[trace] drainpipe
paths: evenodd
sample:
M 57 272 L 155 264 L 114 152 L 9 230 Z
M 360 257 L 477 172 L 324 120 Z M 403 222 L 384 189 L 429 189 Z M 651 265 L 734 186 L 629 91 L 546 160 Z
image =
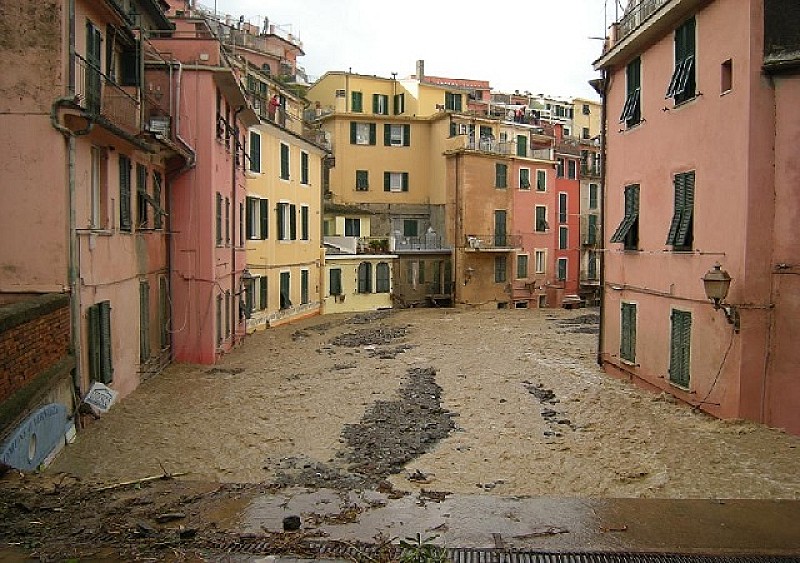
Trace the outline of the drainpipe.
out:
M 605 288 L 604 284 L 606 263 L 605 251 L 606 197 L 606 180 L 607 160 L 606 151 L 607 143 L 608 85 L 608 79 L 609 75 L 606 69 L 602 70 L 602 90 L 601 97 L 602 101 L 601 120 L 601 174 L 600 181 L 601 213 L 599 247 L 601 262 L 599 275 L 600 295 L 600 308 L 598 342 L 597 361 L 598 365 L 602 366 L 602 359 L 604 336 Z
M 190 152 L 190 159 L 181 171 L 182 172 L 194 167 L 196 164 L 196 153 L 187 141 L 182 138 L 180 131 L 181 87 L 182 81 L 182 63 L 179 61 L 176 62 L 178 69 L 176 82 L 175 107 L 175 127 L 174 127 L 176 139 L 181 142 L 184 147 Z M 173 65 L 170 63 L 170 73 Z

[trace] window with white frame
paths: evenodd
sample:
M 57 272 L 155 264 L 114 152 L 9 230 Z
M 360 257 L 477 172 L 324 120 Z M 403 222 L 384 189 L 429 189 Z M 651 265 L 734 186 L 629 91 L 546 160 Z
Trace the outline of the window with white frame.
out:
M 546 250 L 535 250 L 534 257 L 534 268 L 536 274 L 546 274 Z
M 543 192 L 546 191 L 546 184 L 547 186 L 546 177 L 546 170 L 537 170 L 537 185 L 536 187 L 537 191 Z
M 360 226 L 361 222 L 359 218 L 345 218 L 345 236 L 349 236 L 360 237 L 361 235 L 360 230 Z
M 351 122 L 351 144 L 362 145 L 375 145 L 376 125 L 375 123 L 358 122 Z
M 530 180 L 530 170 L 526 168 L 520 168 L 519 173 L 519 189 L 524 190 L 529 190 L 531 185 Z
M 410 146 L 410 124 L 386 124 L 384 132 L 385 136 L 385 146 Z
M 408 172 L 384 172 L 384 191 L 393 192 L 404 192 L 408 191 Z
M 558 258 L 557 265 L 557 279 L 560 281 L 565 281 L 567 278 L 567 258 Z
M 528 276 L 528 254 L 521 254 L 517 256 L 517 273 L 516 277 L 519 279 L 526 279 Z

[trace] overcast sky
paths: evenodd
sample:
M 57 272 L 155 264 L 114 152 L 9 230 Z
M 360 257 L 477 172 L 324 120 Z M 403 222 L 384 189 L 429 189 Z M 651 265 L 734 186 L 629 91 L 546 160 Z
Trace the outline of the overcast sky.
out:
M 286 31 L 300 37 L 306 54 L 297 61 L 313 79 L 333 70 L 390 77 L 392 72 L 404 77 L 414 74 L 417 59 L 424 59 L 426 75 L 488 80 L 493 90 L 507 92 L 517 90 L 563 97 L 599 98 L 587 82 L 597 76 L 590 63 L 600 55 L 602 41 L 592 38 L 605 36 L 606 19 L 613 21 L 615 0 L 523 0 L 519 2 L 454 2 L 443 0 L 408 0 L 396 3 L 371 0 L 216 0 L 217 11 L 261 25 L 265 17 Z M 200 0 L 200 4 L 213 9 L 215 0 Z

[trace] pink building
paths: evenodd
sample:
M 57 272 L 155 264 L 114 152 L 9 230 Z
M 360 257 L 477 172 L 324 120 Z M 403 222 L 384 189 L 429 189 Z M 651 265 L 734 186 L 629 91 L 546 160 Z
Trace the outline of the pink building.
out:
M 613 26 L 610 41 L 594 66 L 603 71 L 607 166 L 605 170 L 603 304 L 600 361 L 610 373 L 671 394 L 714 415 L 726 418 L 741 417 L 800 433 L 800 353 L 791 336 L 800 329 L 800 245 L 794 232 L 800 205 L 800 170 L 794 157 L 800 137 L 800 81 L 796 30 L 800 24 L 800 8 L 793 0 L 661 0 L 631 3 L 622 20 Z M 705 292 L 703 280 L 718 262 L 731 278 L 730 291 L 717 309 Z
M 554 127 L 556 168 L 554 187 L 555 195 L 555 204 L 551 227 L 554 237 L 554 247 L 553 266 L 555 274 L 551 300 L 553 306 L 569 306 L 579 304 L 580 258 L 580 149 L 576 140 L 564 138 L 564 128 L 558 123 Z
M 219 41 L 214 38 L 206 19 L 183 13 L 172 17 L 176 30 L 151 42 L 158 50 L 170 54 L 171 60 L 161 65 L 150 65 L 154 81 L 160 71 L 162 81 L 171 73 L 176 81 L 175 121 L 178 136 L 194 149 L 196 165 L 176 178 L 171 189 L 171 271 L 174 359 L 178 361 L 211 364 L 243 338 L 245 333 L 245 321 L 241 308 L 244 293 L 245 247 L 245 140 L 248 127 L 258 122 L 258 118 L 247 102 L 235 70 L 228 63 Z
M 1 222 L 0 293 L 7 294 L 69 293 L 70 297 L 70 345 L 76 356 L 71 385 L 77 397 L 83 397 L 93 380 L 104 382 L 123 395 L 168 363 L 170 350 L 168 293 L 167 200 L 173 171 L 182 166 L 186 152 L 171 138 L 169 128 L 155 136 L 149 127 L 151 115 L 164 114 L 155 98 L 149 97 L 138 62 L 155 54 L 144 49 L 143 34 L 171 29 L 158 1 L 133 1 L 130 7 L 140 15 L 137 26 L 111 2 L 49 0 L 45 2 L 23 0 L 8 5 L 3 14 L 3 35 L 11 39 L 2 45 L 7 68 L 0 80 L 0 165 L 3 187 L 3 218 Z

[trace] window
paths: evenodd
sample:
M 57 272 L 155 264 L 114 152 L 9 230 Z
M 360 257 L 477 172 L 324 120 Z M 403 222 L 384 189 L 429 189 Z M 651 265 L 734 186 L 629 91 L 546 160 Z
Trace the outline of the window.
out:
M 463 95 L 449 92 L 445 92 L 445 109 L 447 110 L 459 112 L 462 111 L 462 96 Z
M 626 66 L 626 99 L 619 121 L 624 124 L 629 128 L 641 122 L 641 60 L 638 56 Z
M 404 93 L 394 95 L 394 114 L 396 115 L 403 114 L 405 110 L 404 97 Z
M 268 277 L 264 276 L 257 277 L 259 289 L 259 301 L 258 306 L 259 310 L 264 310 L 268 308 Z
M 669 378 L 670 382 L 680 387 L 688 389 L 690 381 L 690 350 L 691 328 L 691 313 L 687 311 L 673 310 L 671 314 L 671 337 L 670 341 L 671 347 L 669 369 Z
M 572 179 L 573 180 L 577 178 L 577 168 L 576 161 L 572 159 L 567 160 L 568 172 L 568 179 Z
M 358 267 L 358 293 L 364 294 L 372 292 L 372 265 L 368 262 L 361 262 Z
M 526 279 L 528 276 L 528 258 L 529 258 L 527 254 L 522 254 L 517 256 L 517 272 L 516 277 L 519 279 Z
M 301 240 L 309 241 L 310 237 L 309 207 L 304 204 L 301 208 Z
M 360 237 L 360 226 L 361 222 L 359 218 L 345 218 L 345 236 L 351 236 Z
M 379 262 L 376 267 L 376 293 L 388 293 L 390 290 L 390 269 L 388 263 L 384 262 Z
M 583 104 L 582 107 L 582 114 L 585 115 L 590 115 L 590 106 L 587 104 Z
M 506 256 L 495 256 L 494 279 L 495 283 L 502 283 L 506 281 L 507 277 L 506 271 L 507 267 L 507 261 Z
M 632 303 L 621 303 L 620 356 L 623 360 L 630 362 L 635 362 L 636 342 L 637 305 Z
M 96 229 L 105 227 L 104 213 L 106 197 L 106 187 L 103 174 L 103 153 L 101 148 L 96 146 L 91 146 L 91 206 L 90 227 Z
M 667 238 L 666 243 L 674 246 L 674 250 L 691 250 L 693 239 L 693 209 L 695 178 L 695 172 L 678 173 L 674 177 L 674 212 Z
M 418 280 L 419 284 L 424 284 L 426 276 L 426 262 L 423 260 L 418 260 Z
M 346 96 L 346 90 L 344 89 L 336 89 L 335 93 L 335 97 L 338 98 L 345 98 Z
M 89 373 L 92 381 L 98 381 L 105 384 L 111 383 L 113 379 L 113 374 L 110 307 L 110 301 L 102 301 L 87 308 L 88 328 L 89 363 Z
M 162 201 L 162 177 L 161 172 L 153 171 L 152 177 L 153 185 L 152 204 L 154 208 L 154 229 L 163 229 L 163 218 L 165 214 L 163 210 Z
M 403 219 L 403 237 L 418 237 L 418 221 L 414 219 Z
M 231 293 L 229 290 L 225 292 L 225 338 L 229 339 L 231 335 L 231 306 L 232 302 L 231 297 Z
M 588 219 L 586 242 L 588 245 L 593 245 L 597 243 L 597 228 L 598 216 L 593 214 L 589 214 L 587 219 Z
M 340 268 L 331 268 L 329 271 L 329 295 L 342 295 L 342 272 Z
M 284 180 L 290 180 L 290 149 L 288 144 L 281 143 L 280 148 L 280 178 Z
M 239 247 L 244 247 L 245 242 L 245 234 L 246 230 L 245 221 L 245 203 L 240 201 L 239 206 L 239 236 L 238 243 Z
M 534 256 L 535 260 L 534 268 L 536 274 L 542 274 L 546 273 L 546 250 L 535 250 Z
M 376 123 L 370 123 L 350 122 L 350 140 L 351 144 L 364 145 L 376 145 Z
M 363 112 L 363 96 L 362 92 L 354 91 L 351 95 L 351 111 L 359 113 Z
M 291 293 L 291 276 L 290 272 L 280 272 L 280 309 L 283 310 L 292 307 L 292 303 L 290 297 Z
M 356 170 L 356 191 L 368 191 L 369 187 L 369 174 L 367 170 Z
M 131 173 L 132 167 L 130 159 L 124 155 L 119 155 L 119 192 L 120 204 L 120 230 L 126 231 L 130 231 L 132 226 L 131 213 Z
M 296 237 L 296 206 L 288 203 L 278 203 L 276 212 L 278 231 L 278 240 L 294 240 Z
M 518 135 L 517 138 L 516 155 L 520 157 L 527 157 L 528 137 L 524 135 Z
M 568 227 L 564 226 L 559 226 L 559 249 L 563 250 L 568 248 Z
M 216 299 L 216 337 L 217 347 L 220 347 L 223 341 L 223 302 L 222 304 L 223 298 L 222 294 L 217 294 Z
M 519 189 L 524 190 L 530 190 L 530 170 L 526 168 L 520 168 L 519 173 Z
M 409 176 L 407 172 L 384 172 L 384 191 L 391 192 L 405 192 L 409 191 L 409 182 L 408 178 Z
M 227 197 L 225 197 L 225 244 L 229 246 L 231 241 L 230 230 L 230 212 L 231 208 L 230 203 L 230 199 Z
M 537 170 L 537 191 L 543 192 L 546 191 L 546 170 Z
M 565 281 L 567 278 L 567 258 L 558 258 L 557 265 L 557 279 L 560 281 Z
M 250 150 L 249 154 L 250 164 L 250 172 L 261 173 L 261 135 L 251 130 L 250 135 Z
M 569 137 L 571 133 L 571 132 L 570 128 L 566 127 L 563 128 L 563 133 L 565 137 Z
M 410 146 L 410 124 L 384 124 L 384 146 Z
M 309 304 L 309 269 L 301 269 L 301 304 Z
M 159 277 L 159 340 L 161 350 L 166 349 L 170 343 L 170 320 L 169 313 L 170 309 L 169 298 L 169 288 L 166 276 Z
M 624 243 L 624 250 L 636 250 L 638 246 L 639 204 L 639 185 L 630 185 L 625 187 L 624 195 L 625 201 L 625 214 L 620 224 L 610 240 L 613 243 Z
M 557 178 L 563 178 L 564 176 L 564 167 L 565 163 L 563 158 L 558 158 L 556 164 L 556 174 Z
M 388 95 L 378 94 L 373 94 L 373 110 L 372 110 L 374 114 L 385 115 L 389 115 L 388 100 Z
M 733 64 L 731 58 L 722 63 L 721 68 L 721 87 L 720 89 L 722 95 L 732 90 L 733 80 Z
M 86 64 L 85 81 L 86 109 L 93 114 L 97 114 L 100 112 L 101 100 L 101 53 L 102 37 L 99 29 L 90 22 L 86 21 Z
M 582 139 L 589 139 L 590 137 L 590 131 L 588 127 L 583 127 L 582 130 Z
M 301 154 L 301 178 L 300 183 L 307 186 L 310 182 L 309 175 L 309 154 L 303 151 Z
M 140 293 L 140 332 L 139 337 L 140 343 L 140 363 L 145 363 L 150 357 L 150 340 L 149 335 L 150 329 L 149 325 L 150 301 L 149 296 L 150 288 L 147 280 L 139 283 Z
M 593 250 L 588 252 L 587 275 L 588 280 L 598 280 L 598 267 L 597 252 Z
M 694 98 L 696 89 L 695 78 L 695 19 L 692 17 L 675 30 L 674 40 L 675 66 L 665 97 L 674 99 L 676 105 Z
M 546 206 L 535 206 L 535 232 L 546 232 L 549 228 L 546 218 Z
M 223 211 L 223 199 L 221 193 L 216 193 L 215 218 L 215 226 L 216 242 L 217 246 L 221 246 L 223 242 L 223 221 L 222 217 Z
M 598 209 L 598 191 L 599 189 L 597 184 L 591 183 L 589 186 L 589 209 Z
M 507 187 L 507 165 L 503 163 L 495 163 L 496 178 L 495 187 L 503 189 Z
M 568 213 L 568 208 L 567 204 L 568 198 L 568 194 L 564 193 L 559 193 L 559 223 L 563 224 L 567 223 Z
M 495 247 L 505 247 L 508 243 L 506 230 L 507 230 L 507 210 L 495 210 L 494 215 L 494 243 Z
M 263 240 L 268 238 L 268 200 L 254 197 L 246 197 L 246 224 L 247 238 L 250 240 Z

